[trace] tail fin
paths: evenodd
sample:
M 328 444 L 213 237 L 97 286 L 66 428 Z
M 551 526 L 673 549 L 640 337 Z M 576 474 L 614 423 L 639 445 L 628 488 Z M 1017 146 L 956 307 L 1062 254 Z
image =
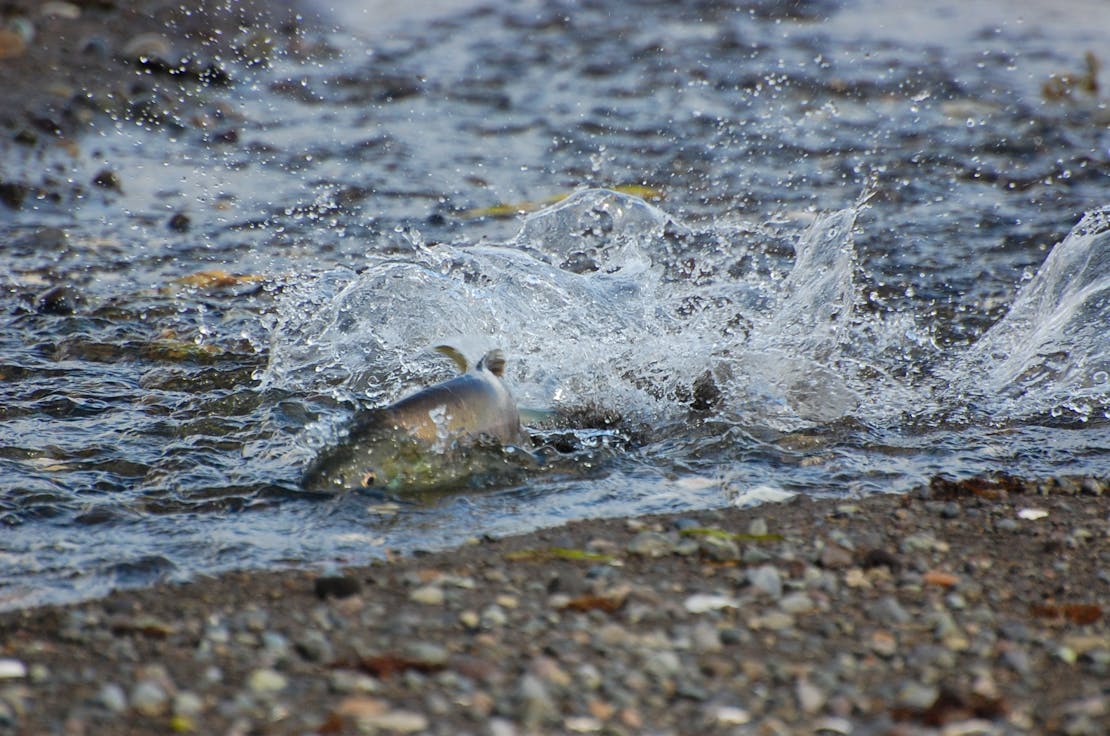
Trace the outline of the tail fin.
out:
M 468 369 L 468 362 L 466 358 L 460 351 L 453 347 L 448 345 L 438 345 L 433 349 L 437 352 L 450 358 L 458 369 L 460 373 L 465 373 Z

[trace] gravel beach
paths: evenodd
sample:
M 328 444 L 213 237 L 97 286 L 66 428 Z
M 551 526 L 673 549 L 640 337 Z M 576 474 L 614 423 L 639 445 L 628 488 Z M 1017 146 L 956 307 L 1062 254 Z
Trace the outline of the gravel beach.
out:
M 74 606 L 31 609 L 0 614 L 0 729 L 14 734 L 299 734 L 412 733 L 461 734 L 574 733 L 641 734 L 1103 734 L 1110 731 L 1110 625 L 1105 614 L 1110 586 L 1110 503 L 1107 484 L 1089 479 L 1037 483 L 1003 480 L 937 481 L 918 492 L 848 501 L 796 498 L 783 504 L 673 516 L 579 522 L 555 529 L 335 571 L 242 572 L 186 584 L 125 591 Z
M 478 539 L 454 549 L 394 557 L 370 566 L 321 570 L 242 571 L 180 584 L 118 591 L 100 600 L 0 612 L 0 734 L 90 736 L 105 734 L 589 734 L 1059 734 L 1099 736 L 1110 729 L 1110 480 L 1089 478 L 1026 480 L 1002 477 L 957 481 L 940 478 L 913 493 L 846 500 L 797 497 L 780 504 L 666 516 L 584 521 L 507 539 Z M 174 92 L 182 85 L 224 84 L 233 66 L 269 52 L 267 33 L 251 40 L 251 27 L 283 29 L 283 47 L 296 46 L 288 3 L 242 3 L 145 0 L 0 1 L 0 155 L 69 145 L 105 115 L 187 114 L 191 100 Z M 6 180 L 0 167 L 0 213 L 35 196 L 65 195 L 66 182 Z

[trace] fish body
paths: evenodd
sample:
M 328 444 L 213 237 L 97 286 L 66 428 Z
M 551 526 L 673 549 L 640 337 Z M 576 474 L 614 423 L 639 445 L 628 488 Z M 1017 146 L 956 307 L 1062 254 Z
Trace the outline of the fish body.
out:
M 523 431 L 516 403 L 502 380 L 505 360 L 500 350 L 489 351 L 474 367 L 467 368 L 465 359 L 454 350 L 445 350 L 465 372 L 449 380 L 428 387 L 385 407 L 362 411 L 356 414 L 342 443 L 326 450 L 310 465 L 301 482 L 306 489 L 320 491 L 378 487 L 395 490 L 411 487 L 430 487 L 466 476 L 470 470 L 466 450 L 481 442 L 495 442 L 503 446 L 529 444 L 527 436 Z

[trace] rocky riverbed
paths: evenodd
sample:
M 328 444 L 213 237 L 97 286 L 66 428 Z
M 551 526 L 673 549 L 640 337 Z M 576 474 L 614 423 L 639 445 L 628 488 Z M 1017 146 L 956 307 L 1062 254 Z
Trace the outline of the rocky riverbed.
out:
M 591 521 L 502 540 L 478 539 L 457 549 L 393 559 L 366 567 L 326 571 L 242 572 L 185 584 L 126 591 L 74 606 L 17 611 L 0 615 L 0 729 L 17 734 L 300 734 L 391 733 L 484 734 L 549 733 L 664 734 L 1102 734 L 1110 731 L 1110 627 L 1105 613 L 1110 585 L 1110 508 L 1107 483 L 1089 479 L 1035 483 L 1006 479 L 936 482 L 919 492 L 846 501 L 798 497 L 783 504 L 675 516 Z

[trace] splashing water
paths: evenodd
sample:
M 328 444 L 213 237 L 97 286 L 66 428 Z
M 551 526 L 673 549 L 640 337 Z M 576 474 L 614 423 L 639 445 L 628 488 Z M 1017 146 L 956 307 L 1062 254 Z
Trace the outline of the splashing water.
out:
M 774 250 L 779 237 L 756 226 L 696 230 L 637 198 L 605 190 L 586 190 L 527 218 L 516 237 L 502 244 L 415 244 L 410 254 L 373 257 L 365 270 L 338 283 L 331 273 L 303 284 L 279 311 L 263 383 L 297 392 L 330 392 L 337 398 L 373 404 L 393 400 L 414 384 L 443 377 L 429 348 L 447 341 L 477 352 L 495 346 L 509 351 L 514 389 L 521 404 L 571 412 L 578 407 L 600 407 L 620 415 L 626 427 L 651 425 L 660 437 L 679 441 L 702 425 L 759 432 L 806 432 L 849 420 L 890 429 L 907 413 L 928 405 L 946 417 L 971 394 L 992 421 L 1015 421 L 1045 413 L 1071 412 L 1082 420 L 1107 411 L 1110 310 L 1110 269 L 1105 211 L 1090 214 L 1050 255 L 1039 274 L 1023 288 L 1009 314 L 967 351 L 951 355 L 935 369 L 940 380 L 901 381 L 891 355 L 930 360 L 923 329 L 905 315 L 860 313 L 854 276 L 853 230 L 865 203 L 817 217 L 795 242 L 792 262 Z M 305 294 L 315 295 L 314 311 L 304 319 Z
M 1054 248 L 1034 278 L 1024 286 L 1006 315 L 983 336 L 957 366 L 955 382 L 984 403 L 984 408 L 1005 418 L 1022 418 L 1049 415 L 1058 418 L 1072 416 L 1083 422 L 1095 417 L 1110 418 L 1110 216 L 1110 208 L 1089 212 L 1070 234 Z

